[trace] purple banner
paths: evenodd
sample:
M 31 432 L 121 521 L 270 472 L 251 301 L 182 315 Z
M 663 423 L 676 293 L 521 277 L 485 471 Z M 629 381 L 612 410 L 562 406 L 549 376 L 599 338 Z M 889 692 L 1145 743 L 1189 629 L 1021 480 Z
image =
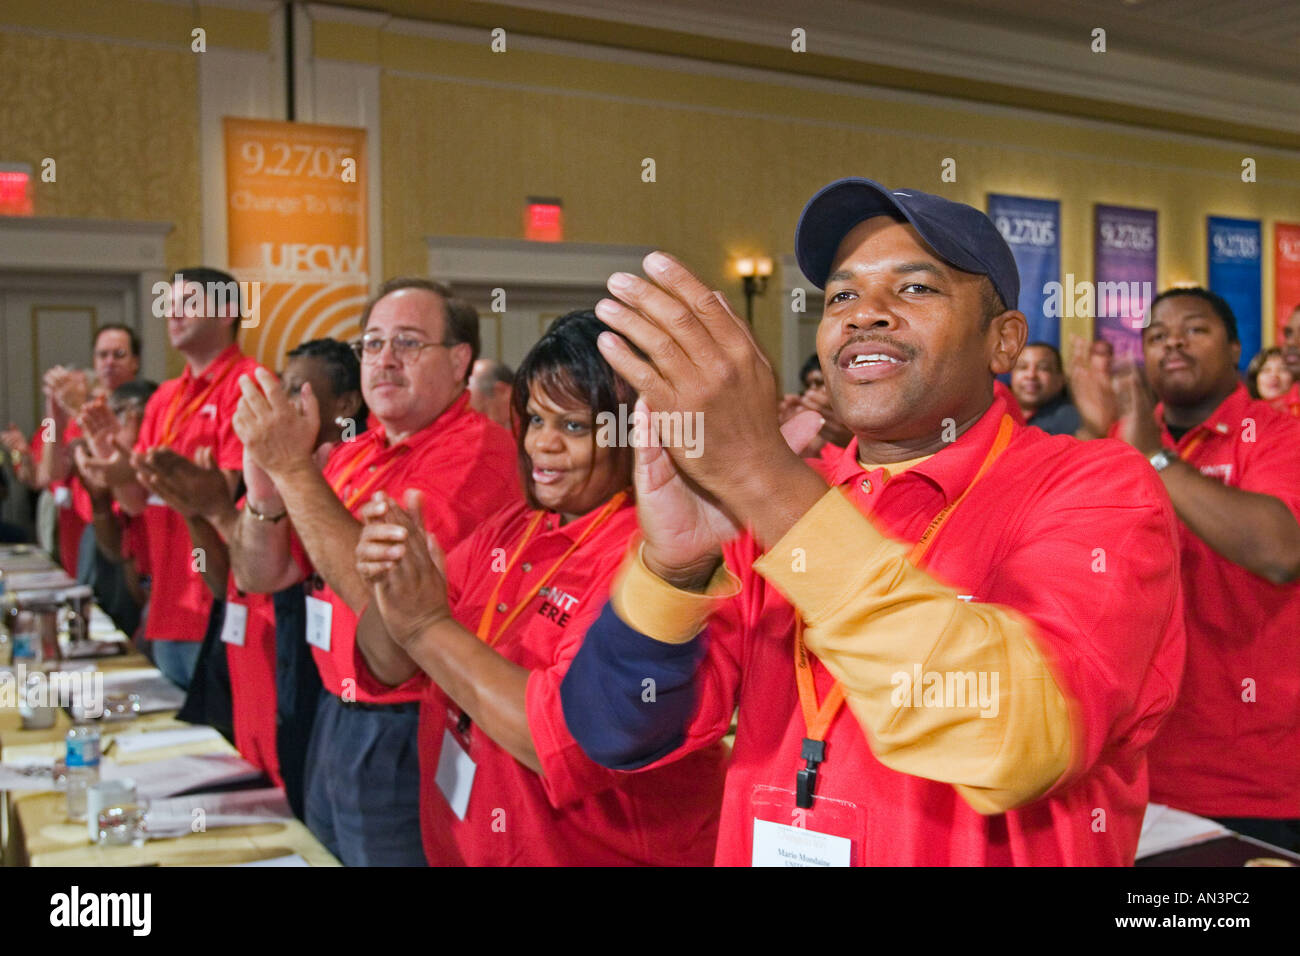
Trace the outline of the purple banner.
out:
M 1094 337 L 1111 342 L 1117 359 L 1142 363 L 1141 332 L 1146 323 L 1146 310 L 1155 293 L 1157 253 L 1157 211 L 1098 204 L 1095 208 Z

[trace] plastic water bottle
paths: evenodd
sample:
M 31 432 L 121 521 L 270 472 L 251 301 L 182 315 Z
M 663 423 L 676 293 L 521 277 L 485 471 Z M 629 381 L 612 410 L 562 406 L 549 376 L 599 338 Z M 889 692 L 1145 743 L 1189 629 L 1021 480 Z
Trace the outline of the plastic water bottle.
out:
M 16 615 L 11 641 L 11 663 L 16 668 L 22 662 L 30 668 L 39 666 L 42 661 L 42 645 L 35 615 L 28 611 L 23 611 Z
M 66 733 L 67 805 L 69 819 L 73 821 L 85 821 L 87 817 L 86 791 L 89 786 L 100 780 L 100 732 L 97 727 L 83 724 L 74 727 Z

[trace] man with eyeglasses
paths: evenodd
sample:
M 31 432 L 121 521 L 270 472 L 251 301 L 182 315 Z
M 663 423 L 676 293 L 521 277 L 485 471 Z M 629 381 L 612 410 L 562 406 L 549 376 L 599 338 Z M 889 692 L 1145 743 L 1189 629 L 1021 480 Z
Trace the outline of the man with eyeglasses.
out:
M 354 437 L 346 430 L 321 467 L 312 452 L 319 421 L 316 397 L 305 384 L 296 408 L 281 393 L 273 375 L 262 370 L 240 382 L 243 393 L 233 424 L 245 445 L 246 500 L 231 544 L 231 559 L 237 580 L 246 591 L 275 592 L 303 579 L 315 579 L 308 604 L 307 636 L 324 686 L 308 754 L 306 816 L 313 833 L 347 865 L 425 865 L 419 830 L 419 773 L 416 738 L 420 689 L 418 679 L 384 691 L 357 681 L 354 629 L 369 595 L 352 558 L 363 525 L 355 515 L 380 490 L 401 501 L 409 489 L 423 493 L 427 526 L 444 549 L 454 546 L 485 518 L 521 494 L 510 433 L 470 408 L 466 385 L 479 349 L 478 313 L 443 286 L 425 279 L 403 278 L 387 282 L 361 316 L 362 336 L 354 345 L 361 360 L 362 392 L 376 427 Z

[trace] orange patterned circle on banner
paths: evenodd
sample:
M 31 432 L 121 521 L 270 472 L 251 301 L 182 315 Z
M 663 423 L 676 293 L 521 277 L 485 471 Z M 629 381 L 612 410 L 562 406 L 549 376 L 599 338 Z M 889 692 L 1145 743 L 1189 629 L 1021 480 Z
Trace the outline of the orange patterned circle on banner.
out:
M 302 342 L 321 337 L 350 338 L 356 335 L 369 288 L 368 221 L 366 201 L 365 129 L 228 117 L 224 119 L 227 192 L 228 255 L 231 270 L 241 282 L 251 283 L 243 311 L 241 338 L 243 350 L 271 368 L 281 369 L 287 353 Z

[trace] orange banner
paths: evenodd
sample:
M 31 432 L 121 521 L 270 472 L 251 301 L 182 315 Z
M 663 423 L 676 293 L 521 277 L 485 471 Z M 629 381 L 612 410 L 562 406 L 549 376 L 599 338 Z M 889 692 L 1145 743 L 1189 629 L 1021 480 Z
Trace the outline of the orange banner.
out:
M 228 254 L 230 270 L 241 283 L 249 282 L 240 337 L 242 350 L 274 370 L 282 368 L 286 353 L 303 342 L 324 337 L 348 339 L 359 333 L 358 320 L 368 294 L 369 273 L 367 235 L 365 129 L 227 117 L 224 123 L 227 191 Z

